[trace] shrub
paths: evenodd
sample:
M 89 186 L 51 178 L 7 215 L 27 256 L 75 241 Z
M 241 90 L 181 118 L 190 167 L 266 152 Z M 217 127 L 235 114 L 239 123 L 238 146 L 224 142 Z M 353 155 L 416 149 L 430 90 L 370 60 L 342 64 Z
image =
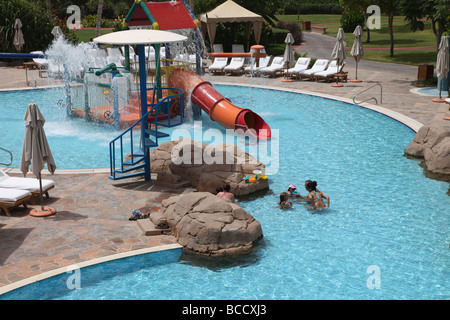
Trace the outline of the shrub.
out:
M 8 1 L 0 1 L 0 52 L 17 52 L 13 44 L 14 34 L 15 34 L 14 25 L 16 19 L 19 18 L 23 26 L 21 28 L 25 42 L 21 52 L 28 52 L 36 50 L 42 50 L 46 49 L 53 39 L 51 32 L 53 28 L 53 22 L 49 20 L 46 10 L 31 2 L 24 0 L 12 0 Z
M 278 21 L 276 25 L 276 28 L 280 29 L 284 29 L 291 33 L 295 41 L 295 44 L 301 44 L 302 40 L 302 31 L 299 25 L 295 23 L 286 22 L 282 21 Z M 285 42 L 284 41 L 287 33 L 284 33 L 284 37 L 281 41 Z M 279 40 L 276 41 L 279 42 Z
M 344 12 L 342 15 L 340 22 L 344 32 L 353 32 L 355 28 L 359 25 L 363 28 L 364 28 L 365 24 L 365 17 L 363 13 L 350 13 Z

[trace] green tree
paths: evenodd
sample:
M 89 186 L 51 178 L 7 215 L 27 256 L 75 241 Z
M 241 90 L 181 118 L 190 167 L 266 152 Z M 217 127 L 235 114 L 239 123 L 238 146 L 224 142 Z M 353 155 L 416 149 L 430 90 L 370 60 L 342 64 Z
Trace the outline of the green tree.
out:
M 97 20 L 96 23 L 96 35 L 98 38 L 101 34 L 101 23 L 103 11 L 103 6 L 104 0 L 98 0 Z
M 370 43 L 370 30 L 367 23 L 368 19 L 370 16 L 367 12 L 367 10 L 366 10 L 369 5 L 373 4 L 374 0 L 339 0 L 339 3 L 342 8 L 346 11 L 350 13 L 363 13 L 365 18 L 366 32 L 366 43 Z
M 424 18 L 431 21 L 431 26 L 436 38 L 437 48 L 439 45 L 441 37 L 444 32 L 450 30 L 450 0 L 402 0 L 401 3 L 403 11 L 406 17 L 405 20 L 409 22 L 408 24 L 413 32 L 420 30 L 424 30 L 424 22 L 420 20 Z
M 381 11 L 386 13 L 388 17 L 388 26 L 390 38 L 390 57 L 394 57 L 394 39 L 393 22 L 395 15 L 396 15 L 400 12 L 401 8 L 400 4 L 402 0 L 377 0 L 379 7 L 380 5 Z

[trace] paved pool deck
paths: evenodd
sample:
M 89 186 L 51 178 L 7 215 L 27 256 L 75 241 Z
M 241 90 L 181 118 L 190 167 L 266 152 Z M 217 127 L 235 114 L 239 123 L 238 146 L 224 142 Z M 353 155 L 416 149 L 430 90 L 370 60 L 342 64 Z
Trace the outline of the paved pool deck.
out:
M 166 190 L 139 179 L 130 179 L 123 181 L 112 181 L 108 179 L 108 173 L 102 170 L 86 170 L 75 172 L 59 170 L 52 177 L 44 169 L 43 178 L 53 179 L 56 183 L 56 187 L 50 191 L 50 199 L 44 199 L 44 204 L 58 210 L 56 215 L 44 218 L 37 218 L 29 215 L 29 211 L 36 206 L 29 205 L 27 209 L 19 208 L 12 210 L 11 218 L 0 213 L 0 289 L 21 280 L 60 268 L 115 254 L 153 247 L 175 244 L 175 238 L 169 235 L 144 236 L 135 221 L 128 220 L 133 209 L 148 210 L 158 210 L 162 200 L 185 190 Z M 377 85 L 358 99 L 362 100 L 374 96 L 379 100 L 378 105 L 397 114 L 408 117 L 420 125 L 438 122 L 445 126 L 450 126 L 450 121 L 443 120 L 443 116 L 450 116 L 448 104 L 431 102 L 434 97 L 412 93 L 412 82 L 417 79 L 418 67 L 374 62 L 362 60 L 358 67 L 358 76 L 363 82 L 357 83 L 345 82 L 343 87 L 333 88 L 330 83 L 305 81 L 282 82 L 283 77 L 269 78 L 253 78 L 245 76 L 213 76 L 206 74 L 202 78 L 213 83 L 225 83 L 276 88 L 336 97 L 350 102 L 355 94 L 376 83 L 380 83 L 383 91 L 382 104 L 379 99 L 380 89 Z M 317 58 L 329 58 L 329 46 L 335 42 L 333 37 L 318 37 L 314 35 L 307 35 L 304 44 L 295 50 L 306 53 Z M 25 70 L 0 65 L 0 89 L 30 88 L 25 81 Z M 32 85 L 36 84 L 39 89 L 47 84 L 47 80 L 40 78 L 35 70 L 31 70 Z M 345 70 L 349 72 L 349 79 L 354 78 L 355 70 L 354 60 L 348 56 Z M 11 176 L 20 176 L 17 170 L 8 169 Z

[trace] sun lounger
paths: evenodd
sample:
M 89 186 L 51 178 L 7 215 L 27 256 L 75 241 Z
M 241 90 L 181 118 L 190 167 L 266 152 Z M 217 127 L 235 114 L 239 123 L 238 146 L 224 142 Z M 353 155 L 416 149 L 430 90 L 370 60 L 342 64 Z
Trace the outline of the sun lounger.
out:
M 11 189 L 16 189 L 29 191 L 34 196 L 40 196 L 40 186 L 39 179 L 34 178 L 12 177 L 7 174 L 7 173 L 0 169 L 0 188 Z M 49 197 L 48 191 L 55 187 L 55 181 L 47 179 L 42 179 L 42 189 L 47 198 Z
M 285 75 L 288 76 L 293 77 L 297 77 L 297 75 L 299 72 L 307 69 L 309 65 L 311 58 L 308 58 L 302 57 L 300 58 L 299 58 L 293 68 L 290 68 L 285 71 Z
M 239 74 L 244 68 L 244 62 L 245 58 L 243 57 L 234 57 L 233 59 L 232 57 L 230 64 L 228 65 L 223 69 L 226 74 L 232 74 L 236 73 Z
M 227 64 L 228 58 L 224 57 L 220 57 L 216 58 L 211 66 L 209 66 L 208 70 L 210 73 L 223 72 L 225 67 L 227 66 Z
M 258 73 L 264 75 L 275 76 L 280 73 L 282 72 L 284 65 L 284 61 L 283 57 L 275 57 L 272 62 L 270 66 L 265 67 L 258 70 Z
M 7 188 L 0 188 L 0 211 L 3 210 L 7 216 L 10 216 L 10 208 L 14 208 L 23 205 L 26 209 L 27 207 L 26 201 L 30 201 L 34 203 L 32 195 L 30 191 L 17 189 Z
M 270 61 L 271 57 L 272 56 L 266 55 L 268 56 L 259 59 L 259 65 L 260 66 L 256 67 L 256 61 L 252 67 L 251 65 L 244 68 L 244 73 L 247 74 L 257 74 L 259 69 L 267 67 Z
M 343 68 L 345 64 L 345 62 L 340 66 L 338 68 L 336 60 L 333 60 L 330 64 L 327 69 L 321 72 L 319 72 L 315 73 L 313 77 L 314 77 L 316 81 L 320 80 L 322 79 L 327 81 L 328 82 L 334 79 L 337 74 L 341 73 Z
M 320 72 L 325 70 L 329 62 L 329 60 L 325 59 L 317 59 L 312 67 L 312 68 L 298 72 L 298 76 L 300 79 L 305 78 L 312 78 L 315 73 Z
M 117 66 L 115 67 L 124 67 L 124 60 L 125 60 L 119 48 L 115 47 L 108 47 L 107 50 L 108 53 L 107 58 L 107 62 L 108 64 L 113 63 Z
M 225 52 L 223 50 L 223 45 L 221 44 L 213 44 L 213 52 L 216 53 L 221 53 Z

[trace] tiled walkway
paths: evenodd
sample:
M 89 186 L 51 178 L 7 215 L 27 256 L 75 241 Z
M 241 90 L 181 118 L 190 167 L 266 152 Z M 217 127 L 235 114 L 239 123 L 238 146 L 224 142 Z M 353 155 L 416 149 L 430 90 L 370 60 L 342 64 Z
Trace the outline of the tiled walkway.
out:
M 159 209 L 161 201 L 171 196 L 171 192 L 160 188 L 142 180 L 111 181 L 105 173 L 87 173 L 85 174 L 67 174 L 43 175 L 43 178 L 53 179 L 56 183 L 56 187 L 50 191 L 50 199 L 44 199 L 45 205 L 57 209 L 57 215 L 38 219 L 27 214 L 32 206 L 27 210 L 22 207 L 11 211 L 12 217 L 0 215 L 0 287 L 31 276 L 54 269 L 113 254 L 155 246 L 177 243 L 171 235 L 144 236 L 135 221 L 128 221 L 133 209 L 138 209 L 142 212 Z

